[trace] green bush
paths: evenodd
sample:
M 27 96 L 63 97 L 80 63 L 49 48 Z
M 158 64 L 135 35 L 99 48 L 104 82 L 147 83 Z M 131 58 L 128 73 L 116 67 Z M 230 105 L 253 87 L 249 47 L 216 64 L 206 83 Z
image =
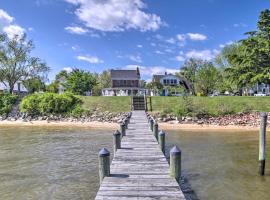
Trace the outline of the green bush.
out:
M 20 111 L 24 113 L 28 113 L 30 115 L 48 115 L 52 114 L 63 115 L 67 115 L 71 114 L 75 111 L 73 110 L 77 110 L 82 107 L 81 106 L 82 102 L 79 98 L 70 93 L 57 94 L 53 93 L 42 93 L 38 94 L 33 94 L 25 97 L 22 101 L 20 105 Z
M 12 106 L 15 104 L 18 97 L 19 96 L 8 94 L 0 94 L 0 115 L 8 114 L 12 109 Z

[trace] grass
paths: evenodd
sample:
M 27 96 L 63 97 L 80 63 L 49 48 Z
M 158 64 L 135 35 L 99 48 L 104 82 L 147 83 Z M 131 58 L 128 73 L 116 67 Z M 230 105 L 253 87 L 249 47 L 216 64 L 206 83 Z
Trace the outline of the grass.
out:
M 82 96 L 81 98 L 83 102 L 83 106 L 82 107 L 87 110 L 99 109 L 102 111 L 109 111 L 114 113 L 121 112 L 126 112 L 130 111 L 130 104 L 131 100 L 130 97 L 124 97 L 126 96 L 121 97 L 117 97 L 113 96 L 113 97 L 94 96 L 88 97 Z
M 162 112 L 184 114 L 188 112 L 195 114 L 199 113 L 214 116 L 218 116 L 226 114 L 232 114 L 241 112 L 260 111 L 270 112 L 270 97 L 260 97 L 222 96 L 216 97 L 189 97 L 185 98 L 181 97 L 152 97 L 152 104 L 153 112 Z M 119 112 L 125 112 L 130 111 L 130 97 L 96 97 L 81 97 L 83 101 L 83 108 L 89 110 L 97 108 L 102 111 Z
M 260 111 L 270 112 L 270 97 L 253 97 L 231 96 L 219 96 L 217 97 L 187 97 L 186 99 L 182 97 L 152 97 L 152 106 L 154 112 L 162 112 L 166 111 L 168 113 L 181 110 L 188 108 L 192 111 L 191 112 L 197 113 L 199 112 L 207 114 L 211 116 L 218 116 L 226 114 L 233 114 L 241 112 Z

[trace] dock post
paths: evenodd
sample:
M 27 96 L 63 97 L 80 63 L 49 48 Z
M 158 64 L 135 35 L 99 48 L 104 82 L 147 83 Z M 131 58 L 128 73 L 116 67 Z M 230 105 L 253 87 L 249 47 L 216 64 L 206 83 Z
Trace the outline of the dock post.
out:
M 120 126 L 121 135 L 122 137 L 126 135 L 125 124 L 126 123 L 121 123 Z
M 153 118 L 150 118 L 150 129 L 153 133 L 154 120 Z
M 154 135 L 157 140 L 158 140 L 158 124 L 156 121 L 154 124 Z
M 181 177 L 181 150 L 176 146 L 174 146 L 170 151 L 170 175 L 171 177 L 177 179 L 175 180 L 179 181 Z
M 125 127 L 127 130 L 128 128 L 128 119 L 126 118 L 124 119 Z
M 103 148 L 99 153 L 99 170 L 100 184 L 100 186 L 104 178 L 105 177 L 110 175 L 110 152 L 105 148 Z
M 158 137 L 158 141 L 162 152 L 164 153 L 165 151 L 165 132 L 161 131 L 160 130 Z
M 259 150 L 259 173 L 262 177 L 265 173 L 265 164 L 266 142 L 266 134 L 267 118 L 267 114 L 266 112 L 262 112 L 261 114 L 260 112 L 261 120 L 260 127 Z
M 114 152 L 114 156 L 116 152 L 116 151 L 121 148 L 121 134 L 118 130 L 114 132 L 113 135 L 113 140 Z

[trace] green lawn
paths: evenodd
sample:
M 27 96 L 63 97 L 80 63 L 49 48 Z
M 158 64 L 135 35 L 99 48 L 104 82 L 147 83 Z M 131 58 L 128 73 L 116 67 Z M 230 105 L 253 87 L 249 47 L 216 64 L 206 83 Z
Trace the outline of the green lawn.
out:
M 182 110 L 186 109 L 190 112 L 201 113 L 205 112 L 210 115 L 216 116 L 224 114 L 243 112 L 254 111 L 263 111 L 270 112 L 270 97 L 248 97 L 234 96 L 236 97 L 228 96 L 220 96 L 218 97 L 189 97 L 185 99 L 182 97 L 152 97 L 152 104 L 153 112 L 159 112 L 176 113 L 187 112 Z M 103 111 L 118 112 L 126 112 L 130 110 L 130 97 L 81 97 L 83 101 L 83 108 L 87 109 L 91 109 L 98 108 Z
M 89 96 L 87 97 L 81 97 L 81 98 L 83 102 L 83 108 L 88 110 L 99 109 L 102 111 L 119 112 L 126 112 L 130 111 L 131 107 L 130 106 L 131 98 L 129 97 L 120 97 L 112 96 L 114 97 L 98 96 Z

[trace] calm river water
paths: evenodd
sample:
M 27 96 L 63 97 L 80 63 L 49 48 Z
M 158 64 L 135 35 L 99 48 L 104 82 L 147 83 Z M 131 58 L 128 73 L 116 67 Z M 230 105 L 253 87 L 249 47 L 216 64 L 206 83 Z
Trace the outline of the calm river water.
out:
M 71 128 L 6 128 L 0 127 L 0 200 L 23 200 L 28 199 L 49 200 L 60 199 L 58 200 L 94 199 L 98 188 L 98 181 L 97 154 L 100 148 L 107 147 L 112 151 L 112 133 L 108 131 Z M 183 161 L 183 173 L 196 193 L 200 200 L 204 200 L 208 199 L 213 200 L 247 200 L 251 199 L 265 200 L 270 199 L 270 168 L 268 163 L 266 174 L 263 178 L 257 175 L 258 165 L 257 161 L 258 147 L 258 136 L 257 132 L 241 132 L 201 131 L 168 131 L 167 144 L 168 142 L 167 152 L 173 144 L 179 145 L 182 151 Z M 270 157 L 268 156 L 268 162 L 270 163 Z M 270 150 L 270 142 L 268 146 Z

